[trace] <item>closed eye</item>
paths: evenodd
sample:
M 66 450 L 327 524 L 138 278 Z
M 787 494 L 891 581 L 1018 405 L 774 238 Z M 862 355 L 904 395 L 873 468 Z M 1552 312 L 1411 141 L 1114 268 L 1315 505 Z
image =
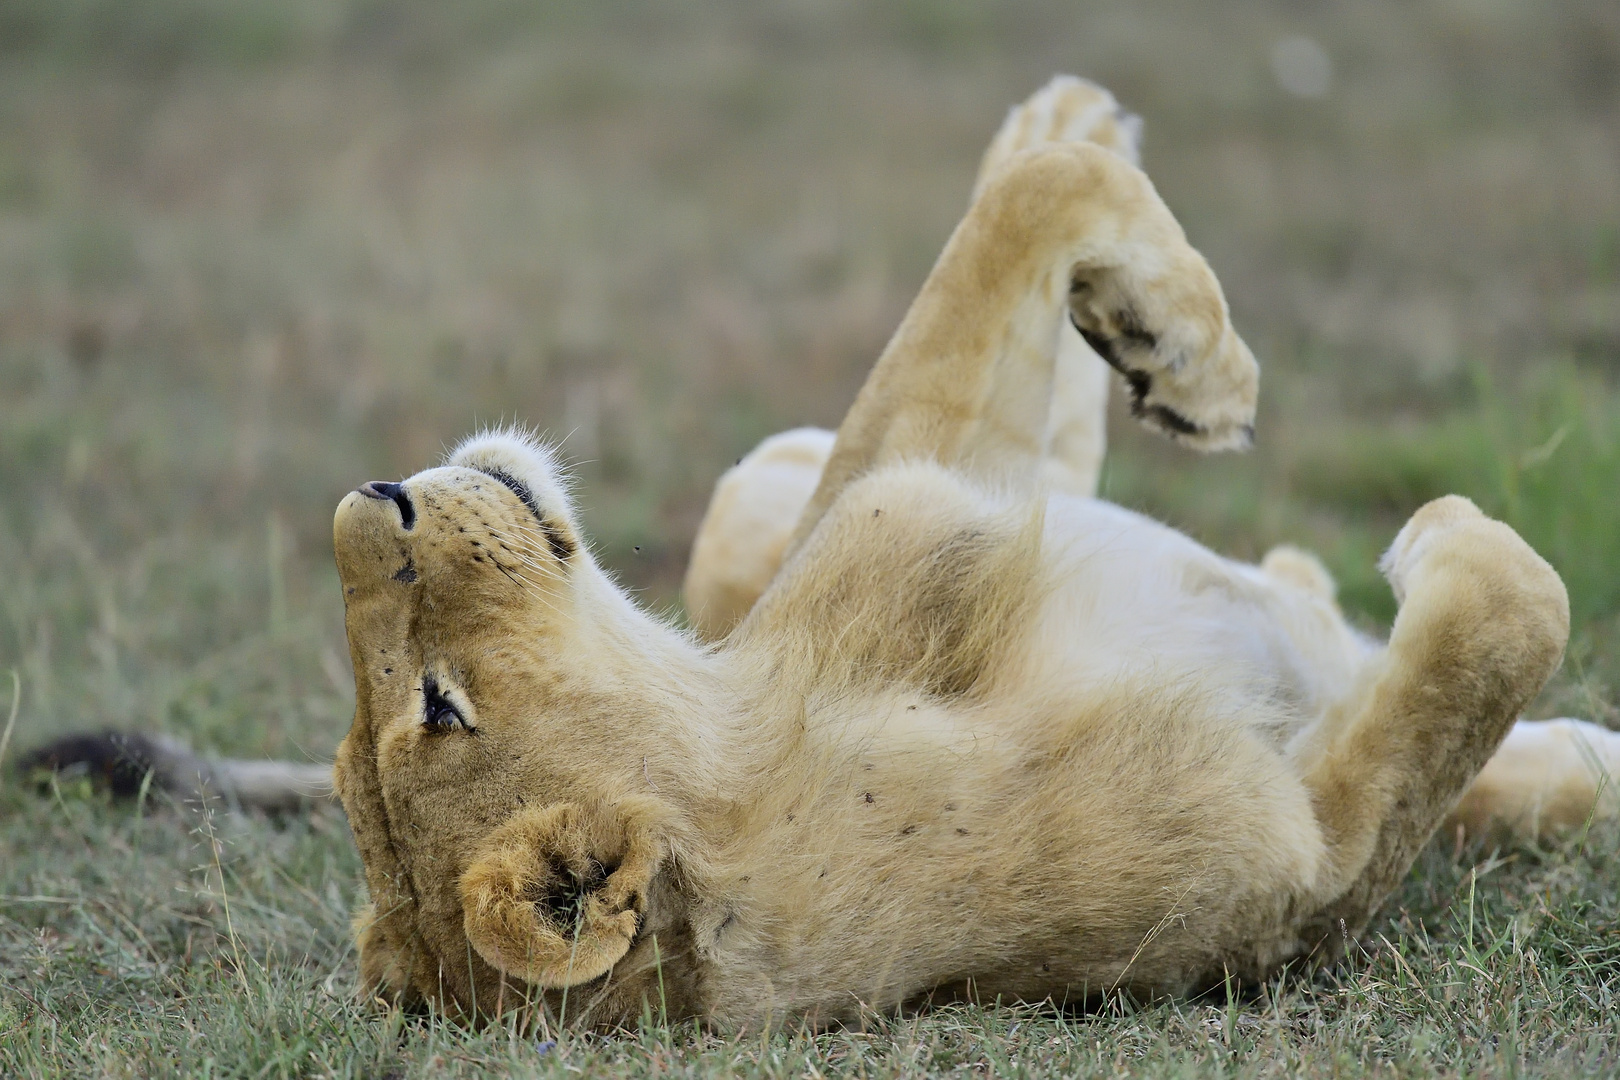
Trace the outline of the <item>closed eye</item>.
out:
M 447 697 L 434 680 L 426 679 L 423 688 L 424 704 L 423 725 L 429 731 L 435 733 L 447 733 L 458 729 L 476 734 L 476 729 L 469 723 L 461 708 Z

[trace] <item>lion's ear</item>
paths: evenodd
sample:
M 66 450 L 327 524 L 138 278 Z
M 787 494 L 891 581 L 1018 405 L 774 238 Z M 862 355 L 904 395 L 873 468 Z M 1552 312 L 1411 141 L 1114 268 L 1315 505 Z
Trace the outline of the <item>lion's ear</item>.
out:
M 650 829 L 623 816 L 591 812 L 576 804 L 562 803 L 518 811 L 483 842 L 460 881 L 465 931 L 475 950 L 493 967 L 542 987 L 558 988 L 590 981 L 608 971 L 628 951 L 645 910 L 647 891 L 662 855 Z

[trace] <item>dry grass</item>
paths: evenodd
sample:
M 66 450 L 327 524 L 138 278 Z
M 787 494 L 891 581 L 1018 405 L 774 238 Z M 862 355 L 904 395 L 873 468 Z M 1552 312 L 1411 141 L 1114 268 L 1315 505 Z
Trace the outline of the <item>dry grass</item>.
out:
M 1538 707 L 1620 724 L 1620 112 L 1620 10 L 1608 0 L 1439 0 L 1419 5 L 1032 3 L 517 3 L 8 0 L 0 14 L 0 661 L 23 681 L 14 751 L 59 730 L 110 724 L 176 733 L 214 751 L 325 756 L 342 736 L 353 701 L 326 524 L 339 496 L 363 479 L 411 473 L 474 424 L 518 417 L 568 439 L 590 527 L 607 561 L 654 604 L 669 604 L 712 478 L 761 435 L 797 423 L 835 424 L 962 208 L 978 153 L 1005 107 L 1059 69 L 1099 77 L 1148 120 L 1145 164 L 1225 282 L 1238 323 L 1266 366 L 1258 451 L 1198 462 L 1118 424 L 1106 490 L 1240 556 L 1288 539 L 1323 551 L 1358 617 L 1376 624 L 1392 609 L 1371 565 L 1403 516 L 1429 495 L 1458 489 L 1518 525 L 1569 581 L 1578 620 L 1569 663 Z M 40 800 L 4 779 L 0 806 L 0 1074 L 347 1074 L 596 1067 L 697 1073 L 1044 1071 L 1268 1074 L 1613 1069 L 1618 837 L 1604 830 L 1549 852 L 1430 852 L 1364 956 L 1315 982 L 1288 982 L 1250 1001 L 1157 1005 L 1068 1020 L 996 1007 L 879 1023 L 868 1033 L 735 1044 L 680 1030 L 536 1053 L 531 1043 L 368 1013 L 343 997 L 353 973 L 343 923 L 359 876 L 342 821 L 252 822 L 151 806 L 137 814 L 70 789 Z M 1301 32 L 1323 43 L 1336 71 L 1325 98 L 1295 99 L 1279 90 L 1268 59 L 1277 40 Z

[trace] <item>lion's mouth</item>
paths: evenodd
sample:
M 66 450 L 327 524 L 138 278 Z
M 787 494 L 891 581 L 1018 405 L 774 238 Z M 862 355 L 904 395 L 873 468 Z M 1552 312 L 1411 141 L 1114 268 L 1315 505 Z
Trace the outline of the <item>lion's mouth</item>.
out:
M 416 510 L 403 484 L 390 482 L 371 481 L 362 485 L 358 490 L 360 494 L 373 499 L 393 501 L 400 510 L 402 526 L 405 530 L 412 530 L 416 520 Z

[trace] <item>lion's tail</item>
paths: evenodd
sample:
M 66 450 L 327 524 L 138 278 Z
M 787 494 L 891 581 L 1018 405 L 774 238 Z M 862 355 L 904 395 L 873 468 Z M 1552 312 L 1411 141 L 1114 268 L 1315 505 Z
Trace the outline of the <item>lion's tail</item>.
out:
M 63 736 L 22 756 L 18 768 L 26 775 L 43 779 L 84 777 L 118 797 L 135 797 L 143 791 L 164 792 L 182 799 L 219 798 L 243 808 L 277 812 L 296 810 L 333 799 L 331 764 L 203 757 L 172 739 L 114 731 Z

